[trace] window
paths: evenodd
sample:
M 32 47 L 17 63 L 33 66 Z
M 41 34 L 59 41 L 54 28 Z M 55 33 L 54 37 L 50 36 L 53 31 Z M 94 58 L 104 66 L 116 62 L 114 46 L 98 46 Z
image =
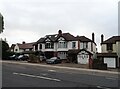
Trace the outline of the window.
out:
M 39 44 L 39 49 L 42 49 L 42 44 Z
M 88 48 L 88 44 L 89 43 L 85 42 L 83 44 L 83 49 L 87 49 Z
M 38 50 L 38 45 L 35 45 L 35 50 Z
M 46 43 L 45 46 L 46 49 L 49 49 L 54 48 L 54 43 Z
M 15 51 L 18 51 L 18 49 L 15 49 Z
M 111 43 L 110 43 L 108 44 L 107 45 L 107 51 L 112 50 L 113 50 L 113 47 Z
M 76 48 L 76 42 L 72 42 L 72 48 Z
M 58 44 L 58 48 L 67 48 L 67 42 L 59 42 Z

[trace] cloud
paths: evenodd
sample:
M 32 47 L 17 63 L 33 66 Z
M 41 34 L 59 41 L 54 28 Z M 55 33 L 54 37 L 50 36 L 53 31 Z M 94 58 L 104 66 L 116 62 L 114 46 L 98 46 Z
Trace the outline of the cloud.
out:
M 62 32 L 69 32 L 74 35 L 84 35 L 87 37 L 91 38 L 92 31 L 93 32 L 94 32 L 96 36 L 96 40 L 98 45 L 100 41 L 100 34 L 104 34 L 106 38 L 116 34 L 118 33 L 117 29 L 118 25 L 117 21 L 118 17 L 118 9 L 117 11 L 118 0 L 1 0 L 0 3 L 1 12 L 4 16 L 5 22 L 5 27 L 4 36 L 9 39 L 10 44 L 11 44 L 15 42 L 21 42 L 22 40 L 29 41 L 36 41 L 39 39 L 35 39 L 41 37 L 47 34 L 55 34 L 60 29 L 64 31 Z

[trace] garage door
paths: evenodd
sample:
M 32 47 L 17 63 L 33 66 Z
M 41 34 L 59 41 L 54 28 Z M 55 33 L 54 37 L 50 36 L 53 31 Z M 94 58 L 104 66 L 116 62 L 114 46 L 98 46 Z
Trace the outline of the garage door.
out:
M 107 67 L 112 68 L 116 68 L 116 59 L 114 58 L 104 58 L 104 63 L 107 63 Z
M 79 64 L 88 64 L 89 59 L 88 55 L 78 55 L 77 58 Z

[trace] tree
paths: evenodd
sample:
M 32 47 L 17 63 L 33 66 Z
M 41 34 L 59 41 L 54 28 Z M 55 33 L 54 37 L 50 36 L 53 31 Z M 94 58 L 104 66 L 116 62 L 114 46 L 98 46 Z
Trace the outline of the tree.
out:
M 5 52 L 8 50 L 9 50 L 9 46 L 7 42 L 3 41 L 2 42 L 2 52 L 6 51 Z
M 9 54 L 8 49 L 9 51 L 9 46 L 7 42 L 2 40 L 0 42 L 2 45 L 2 58 L 4 59 L 8 58 Z
M 2 19 L 4 19 L 1 13 L 0 14 L 0 33 L 2 33 L 4 28 L 4 20 Z

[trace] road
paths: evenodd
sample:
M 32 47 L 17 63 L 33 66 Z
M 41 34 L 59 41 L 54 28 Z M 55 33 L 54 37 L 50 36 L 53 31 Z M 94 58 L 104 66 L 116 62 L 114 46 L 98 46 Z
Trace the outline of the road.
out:
M 111 76 L 90 75 L 92 74 L 82 74 L 81 71 L 76 71 L 78 72 L 71 70 L 71 71 L 67 69 L 63 69 L 40 66 L 26 65 L 18 64 L 6 63 L 2 63 L 2 86 L 5 87 L 74 87 L 72 88 L 79 87 L 92 87 L 104 89 L 112 89 L 114 87 L 118 87 L 118 78 L 115 76 L 109 77 Z

